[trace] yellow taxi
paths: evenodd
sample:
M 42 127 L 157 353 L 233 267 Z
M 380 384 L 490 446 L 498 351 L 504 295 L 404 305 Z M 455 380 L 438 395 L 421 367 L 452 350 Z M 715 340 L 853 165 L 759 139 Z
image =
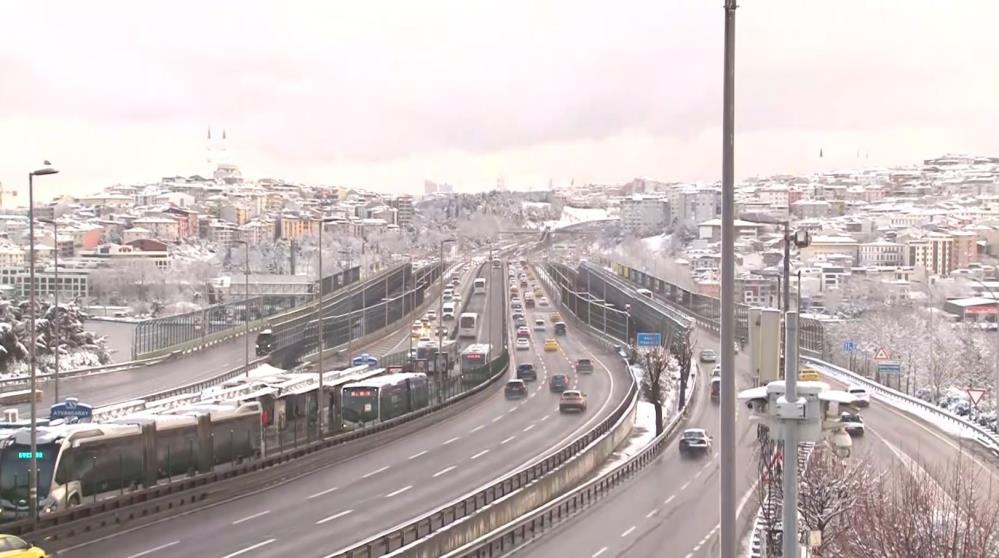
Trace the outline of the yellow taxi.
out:
M 556 339 L 547 339 L 544 344 L 544 349 L 546 352 L 550 352 L 559 350 L 559 345 Z
M 12 535 L 0 534 L 0 558 L 46 558 L 47 554 L 44 550 L 29 543 L 18 537 Z
M 799 380 L 804 381 L 820 381 L 820 377 L 819 373 L 815 369 L 809 368 L 802 368 L 799 373 Z
M 562 318 L 559 312 L 552 312 L 550 316 L 550 321 L 554 323 L 557 322 L 562 321 Z

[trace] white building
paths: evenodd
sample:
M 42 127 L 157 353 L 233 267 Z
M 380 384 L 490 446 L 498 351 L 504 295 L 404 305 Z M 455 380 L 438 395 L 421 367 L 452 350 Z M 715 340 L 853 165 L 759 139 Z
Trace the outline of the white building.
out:
M 179 226 L 177 220 L 161 217 L 144 217 L 136 219 L 132 222 L 133 227 L 139 227 L 147 230 L 152 233 L 152 238 L 165 242 L 176 242 L 179 238 Z
M 620 210 L 620 221 L 623 229 L 637 235 L 644 235 L 660 233 L 670 224 L 670 213 L 668 201 L 660 197 L 646 196 L 636 194 L 622 199 Z
M 882 240 L 865 243 L 859 245 L 859 266 L 898 266 L 903 264 L 905 260 L 904 251 L 904 246 L 898 243 Z
M 707 187 L 688 187 L 673 189 L 670 199 L 671 223 L 681 226 L 692 226 L 711 219 L 720 218 L 721 210 L 721 188 Z

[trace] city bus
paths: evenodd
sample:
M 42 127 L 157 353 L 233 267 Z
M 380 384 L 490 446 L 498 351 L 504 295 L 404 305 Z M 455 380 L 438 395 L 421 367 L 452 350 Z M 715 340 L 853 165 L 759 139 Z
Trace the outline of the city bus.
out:
M 461 313 L 459 318 L 458 331 L 458 338 L 477 338 L 478 332 L 477 326 L 478 320 L 478 314 L 471 312 Z
M 41 513 L 48 513 L 76 506 L 98 494 L 136 485 L 146 485 L 146 458 L 157 460 L 151 470 L 156 471 L 158 478 L 184 474 L 197 469 L 197 461 L 202 452 L 198 439 L 214 440 L 214 447 L 208 448 L 215 462 L 228 462 L 258 454 L 260 447 L 260 404 L 256 402 L 238 405 L 202 405 L 197 408 L 180 408 L 158 414 L 145 413 L 119 418 L 111 424 L 85 423 L 38 427 L 36 457 L 38 467 L 38 508 Z M 22 500 L 27 502 L 31 459 L 29 428 L 23 428 L 10 433 L 0 441 L 0 498 L 4 516 L 19 514 Z M 206 414 L 210 417 L 208 437 L 199 437 L 198 417 Z M 143 425 L 155 426 L 155 444 L 149 445 L 142 433 Z
M 416 360 L 427 361 L 426 371 L 431 374 L 435 374 L 439 363 L 444 370 L 448 369 L 452 363 L 456 361 L 458 357 L 458 344 L 456 340 L 450 340 L 436 341 L 430 340 L 419 342 L 416 349 Z M 436 356 L 443 355 L 443 358 Z
M 486 294 L 486 278 L 476 278 L 473 283 L 473 294 Z
M 368 379 L 363 381 L 346 384 L 341 389 L 342 416 L 345 425 L 355 427 L 385 421 L 425 407 L 429 404 L 429 383 L 426 375 L 418 373 L 398 373 Z
M 472 344 L 464 349 L 461 354 L 460 366 L 461 366 L 462 381 L 467 384 L 477 384 L 488 379 L 489 373 L 489 369 L 485 366 L 489 363 L 490 349 L 490 345 L 486 344 Z

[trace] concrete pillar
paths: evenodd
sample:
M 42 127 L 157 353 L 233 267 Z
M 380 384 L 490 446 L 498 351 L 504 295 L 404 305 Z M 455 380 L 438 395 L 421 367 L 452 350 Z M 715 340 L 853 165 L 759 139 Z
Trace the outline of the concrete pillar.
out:
M 211 435 L 212 429 L 211 417 L 208 414 L 198 415 L 197 429 L 198 451 L 198 472 L 204 473 L 212 471 L 214 460 L 214 441 Z
M 141 425 L 141 432 L 143 451 L 143 486 L 150 487 L 157 483 L 159 474 L 158 465 L 157 444 L 156 427 L 155 423 L 150 423 Z

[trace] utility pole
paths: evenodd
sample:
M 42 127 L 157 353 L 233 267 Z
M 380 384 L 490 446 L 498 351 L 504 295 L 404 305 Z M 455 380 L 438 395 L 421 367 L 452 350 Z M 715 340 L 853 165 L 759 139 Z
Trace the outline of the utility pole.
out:
M 720 558 L 736 558 L 737 527 L 736 522 L 735 465 L 736 461 L 735 444 L 735 402 L 734 331 L 735 327 L 734 258 L 734 159 L 735 75 L 735 24 L 736 0 L 724 0 L 724 28 L 722 198 L 721 295 L 720 311 L 721 329 L 720 351 L 721 361 L 720 412 L 721 416 L 720 523 Z
M 59 333 L 60 317 L 59 298 L 59 291 L 61 286 L 59 280 L 59 267 L 58 258 L 59 252 L 58 227 L 53 215 L 52 226 L 53 224 L 54 258 L 54 309 L 55 327 L 52 328 L 55 336 L 55 348 L 53 353 L 54 363 L 54 403 L 59 403 L 59 346 L 60 340 Z
M 318 237 L 319 241 L 318 258 L 318 280 L 317 291 L 318 295 L 317 306 L 318 355 L 318 400 L 317 404 L 318 430 L 320 438 L 324 438 L 323 422 L 325 411 L 324 376 L 324 365 L 323 358 L 325 334 L 325 328 L 323 312 L 323 239 L 324 219 L 320 215 Z
M 783 515 L 783 558 L 797 558 L 799 549 L 797 522 L 798 479 L 797 462 L 797 453 L 799 438 L 799 420 L 790 420 L 783 423 L 784 443 L 782 475 Z M 797 386 L 797 358 L 798 312 L 785 312 L 785 393 L 784 398 L 787 404 L 798 403 Z M 802 410 L 804 405 L 802 400 Z

